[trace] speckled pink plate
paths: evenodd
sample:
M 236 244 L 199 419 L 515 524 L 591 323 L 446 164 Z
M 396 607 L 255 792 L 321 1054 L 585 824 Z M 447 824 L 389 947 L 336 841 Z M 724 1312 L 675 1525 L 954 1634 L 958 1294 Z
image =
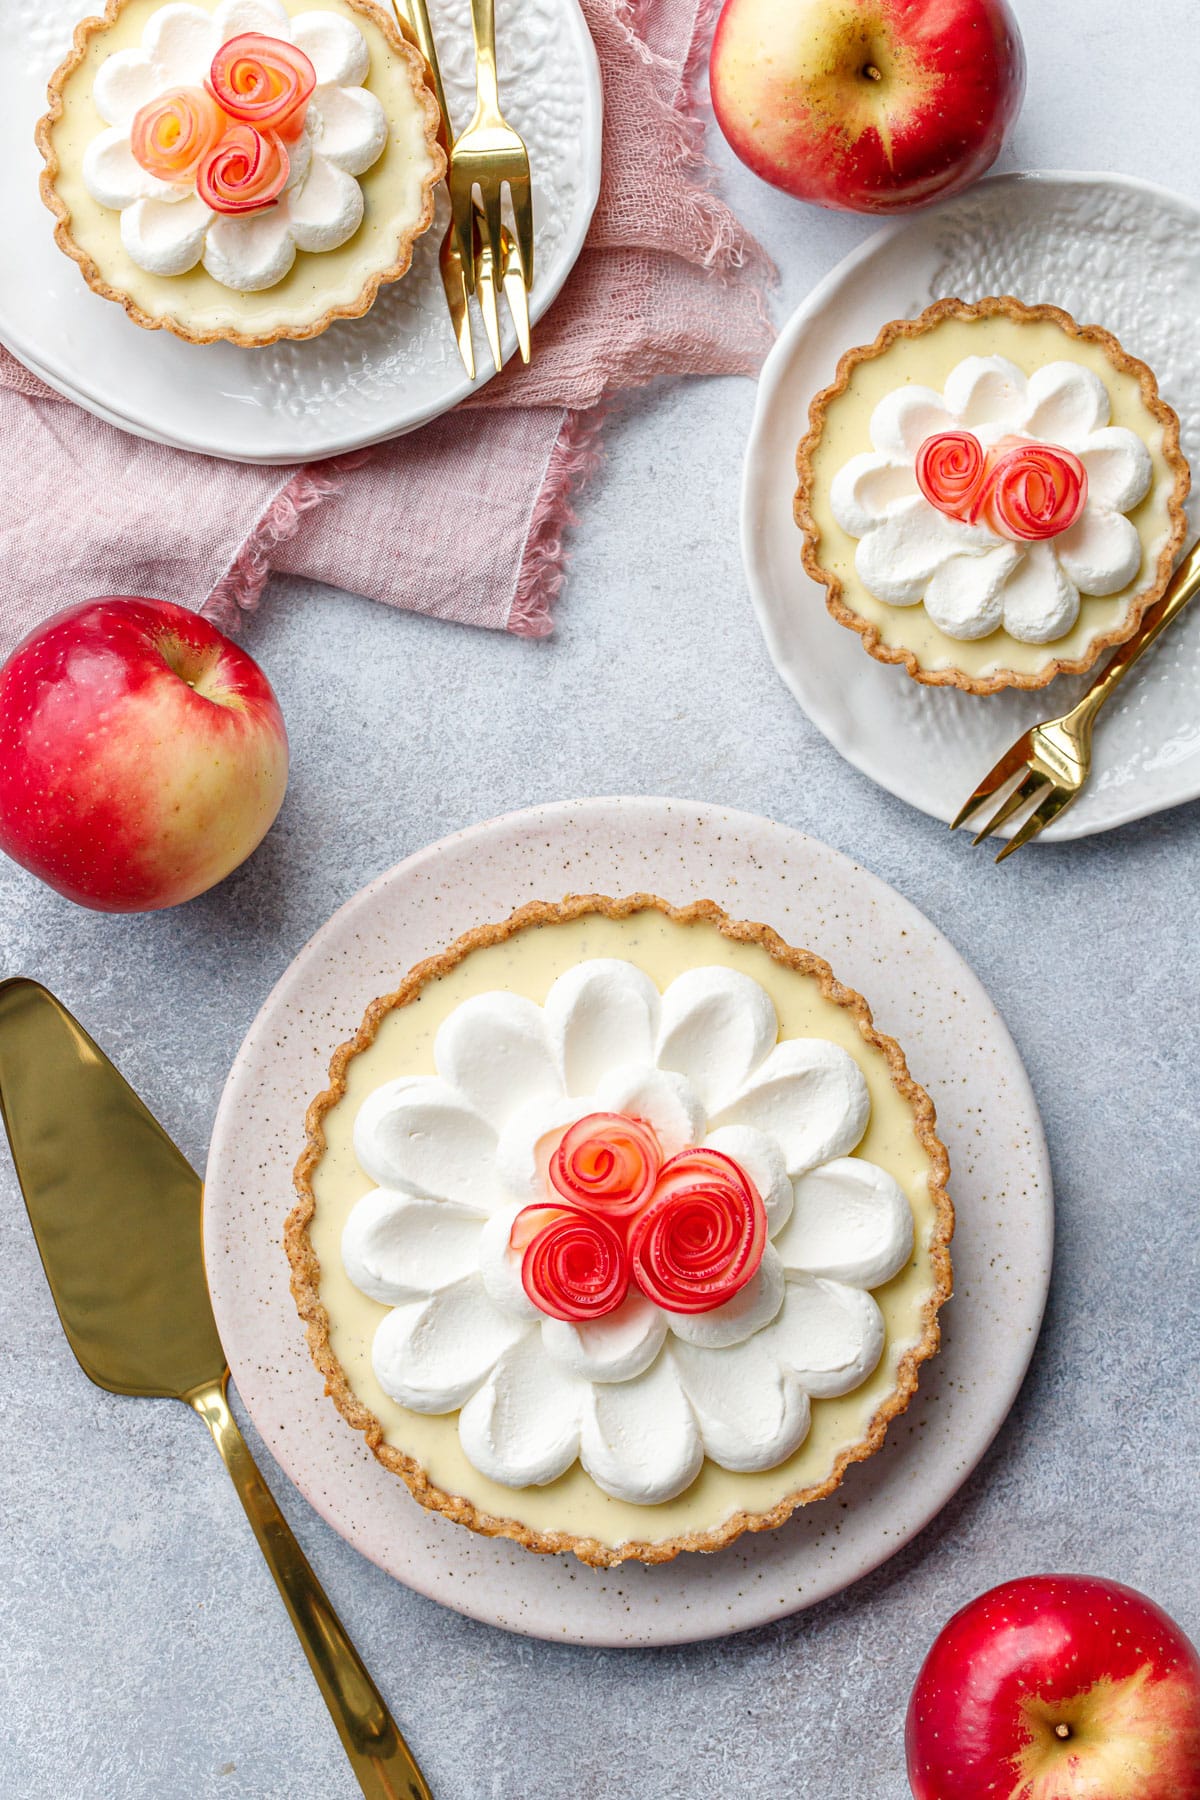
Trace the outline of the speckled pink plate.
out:
M 538 807 L 466 830 L 409 858 L 346 903 L 303 949 L 270 995 L 241 1048 L 221 1099 L 209 1158 L 205 1218 L 206 1259 L 216 1315 L 238 1390 L 272 1453 L 317 1510 L 367 1557 L 425 1595 L 488 1623 L 552 1640 L 613 1647 L 677 1643 L 734 1632 L 788 1615 L 842 1589 L 904 1546 L 939 1510 L 980 1460 L 1012 1404 L 1033 1351 L 1047 1293 L 1052 1249 L 1052 1200 L 1047 1152 L 1034 1097 L 1011 1037 L 975 976 L 935 927 L 892 889 L 822 843 L 762 818 L 680 800 L 596 799 Z M 476 924 L 504 917 L 519 904 L 568 892 L 649 890 L 681 903 L 709 896 L 738 917 L 769 922 L 789 941 L 816 950 L 869 999 L 879 1025 L 902 1043 L 914 1074 L 932 1093 L 951 1158 L 958 1227 L 954 1248 L 956 1298 L 943 1316 L 945 1348 L 923 1374 L 919 1396 L 874 1459 L 852 1469 L 837 1494 L 771 1533 L 747 1537 L 712 1557 L 684 1556 L 665 1566 L 590 1571 L 570 1556 L 537 1557 L 504 1540 L 487 1540 L 420 1508 L 336 1413 L 308 1356 L 292 1300 L 281 1239 L 308 1100 L 324 1086 L 330 1052 L 354 1031 L 370 999 L 393 988 L 402 971 Z

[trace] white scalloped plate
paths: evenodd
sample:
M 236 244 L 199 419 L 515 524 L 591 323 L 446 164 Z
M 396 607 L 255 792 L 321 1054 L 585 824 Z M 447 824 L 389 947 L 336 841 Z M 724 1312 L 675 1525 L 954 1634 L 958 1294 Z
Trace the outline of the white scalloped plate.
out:
M 839 356 L 849 346 L 870 342 L 888 319 L 915 316 L 934 299 L 1012 293 L 1031 303 L 1055 301 L 1083 322 L 1103 324 L 1154 369 L 1165 397 L 1180 415 L 1184 451 L 1200 472 L 1200 210 L 1179 196 L 1137 180 L 1100 174 L 1058 172 L 991 177 L 957 200 L 881 230 L 831 272 L 791 317 L 763 369 L 744 470 L 741 543 L 751 593 L 775 667 L 807 714 L 848 761 L 895 795 L 948 823 L 978 779 L 1028 724 L 1066 710 L 1090 678 L 1061 678 L 1041 692 L 980 697 L 919 685 L 898 667 L 879 664 L 826 612 L 823 589 L 804 572 L 792 511 L 795 447 L 807 428 L 808 403 L 833 377 Z M 1036 842 L 1080 838 L 1200 796 L 1200 607 L 1191 608 L 1107 707 L 1097 728 L 1095 772 L 1082 798 Z M 1193 531 L 1200 525 L 1200 486 L 1190 502 Z
M 538 807 L 465 830 L 405 860 L 346 903 L 303 949 L 267 1000 L 237 1056 L 218 1109 L 208 1167 L 203 1234 L 216 1318 L 239 1392 L 272 1453 L 318 1511 L 366 1556 L 421 1593 L 488 1623 L 557 1641 L 620 1646 L 676 1643 L 729 1633 L 783 1617 L 840 1590 L 899 1550 L 936 1514 L 977 1464 L 1010 1409 L 1034 1348 L 1050 1276 L 1053 1205 L 1046 1147 L 1034 1098 L 1013 1041 L 980 984 L 946 939 L 899 894 L 840 854 L 790 829 L 744 813 L 665 799 L 598 799 Z M 681 903 L 710 896 L 739 917 L 770 922 L 792 943 L 813 948 L 867 997 L 883 1030 L 895 1034 L 934 1100 L 951 1158 L 958 1227 L 954 1248 L 956 1298 L 944 1314 L 945 1348 L 923 1372 L 918 1397 L 875 1457 L 851 1470 L 839 1492 L 770 1533 L 747 1537 L 712 1556 L 683 1555 L 667 1566 L 590 1570 L 570 1556 L 536 1556 L 507 1541 L 485 1539 L 420 1508 L 336 1412 L 309 1357 L 290 1292 L 281 1238 L 308 1100 L 325 1086 L 330 1052 L 356 1029 L 367 1004 L 417 961 L 481 922 L 501 919 L 521 903 L 570 891 L 624 893 L 648 889 Z
M 315 339 L 250 350 L 227 344 L 197 346 L 133 325 L 121 308 L 94 295 L 52 237 L 53 220 L 37 193 L 41 161 L 32 134 L 45 105 L 45 82 L 68 48 L 74 24 L 88 11 L 87 0 L 4 0 L 0 10 L 0 153 L 12 226 L 9 264 L 0 280 L 0 340 L 60 392 L 125 430 L 185 449 L 248 462 L 284 464 L 329 456 L 397 436 L 442 414 L 473 390 L 458 358 L 437 268 L 437 252 L 447 212 L 443 188 L 435 225 L 418 244 L 411 273 L 382 294 L 363 319 L 339 321 Z M 497 32 L 502 92 L 507 112 L 530 149 L 535 208 L 535 280 L 529 303 L 535 323 L 557 296 L 582 247 L 599 192 L 602 102 L 599 63 L 577 0 L 497 0 Z M 468 118 L 475 94 L 469 0 L 429 0 L 449 106 L 460 125 Z M 491 370 L 479 317 L 475 317 L 477 364 Z M 504 317 L 506 355 L 516 348 L 511 323 Z

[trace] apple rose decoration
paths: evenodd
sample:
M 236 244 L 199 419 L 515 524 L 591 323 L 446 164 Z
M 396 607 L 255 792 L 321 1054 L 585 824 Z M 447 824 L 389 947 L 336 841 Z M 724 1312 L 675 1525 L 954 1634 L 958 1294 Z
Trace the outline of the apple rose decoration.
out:
M 322 253 L 348 242 L 362 223 L 365 201 L 357 178 L 376 163 L 388 139 L 388 122 L 378 99 L 364 85 L 371 61 L 366 40 L 351 20 L 338 13 L 316 10 L 290 15 L 279 0 L 222 0 L 213 11 L 182 0 L 151 12 L 138 47 L 112 52 L 97 68 L 92 97 L 106 127 L 85 150 L 82 170 L 85 186 L 96 203 L 119 212 L 122 245 L 133 262 L 149 273 L 169 278 L 202 266 L 213 279 L 236 292 L 256 292 L 272 287 L 288 273 L 299 251 Z
M 886 604 L 903 607 L 922 604 L 936 627 L 955 639 L 979 639 L 1002 627 L 1020 642 L 1049 643 L 1069 632 L 1078 617 L 1081 595 L 1114 595 L 1134 581 L 1142 567 L 1144 547 L 1128 515 L 1149 491 L 1154 469 L 1148 447 L 1131 429 L 1110 426 L 1111 400 L 1104 382 L 1093 370 L 1065 359 L 1047 364 L 1028 376 L 1002 356 L 967 357 L 950 372 L 942 392 L 912 383 L 883 396 L 870 417 L 871 450 L 849 460 L 832 479 L 829 502 L 836 522 L 857 541 L 855 568 L 866 589 Z
M 511 1487 L 553 1481 L 576 1461 L 613 1497 L 650 1506 L 689 1486 L 706 1455 L 730 1470 L 768 1469 L 792 1453 L 809 1431 L 811 1397 L 849 1393 L 873 1371 L 884 1345 L 883 1319 L 870 1291 L 893 1277 L 912 1254 L 913 1219 L 905 1194 L 887 1172 L 854 1155 L 870 1111 L 865 1076 L 846 1050 L 816 1037 L 780 1041 L 772 999 L 754 980 L 721 966 L 687 971 L 662 992 L 633 963 L 596 958 L 559 977 L 542 1004 L 505 992 L 464 1000 L 443 1022 L 433 1047 L 437 1075 L 388 1082 L 366 1098 L 355 1122 L 355 1155 L 376 1186 L 356 1204 L 345 1225 L 341 1252 L 349 1279 L 384 1308 L 373 1342 L 373 1368 L 387 1395 L 419 1413 L 457 1412 L 462 1449 L 478 1471 Z

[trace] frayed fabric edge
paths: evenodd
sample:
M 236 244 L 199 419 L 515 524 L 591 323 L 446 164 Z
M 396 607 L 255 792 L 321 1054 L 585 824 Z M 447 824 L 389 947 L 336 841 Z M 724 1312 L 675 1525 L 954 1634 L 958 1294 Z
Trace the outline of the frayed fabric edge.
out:
M 600 436 L 610 408 L 604 404 L 583 412 L 568 412 L 550 455 L 532 515 L 506 628 L 518 636 L 541 638 L 553 631 L 553 608 L 564 582 L 567 557 L 564 532 L 578 522 L 573 503 L 601 461 Z
M 199 609 L 222 630 L 235 631 L 242 613 L 255 611 L 272 570 L 273 552 L 296 535 L 304 514 L 341 492 L 344 476 L 368 461 L 373 451 L 365 449 L 323 464 L 309 465 L 297 471 L 274 497 L 224 575 Z

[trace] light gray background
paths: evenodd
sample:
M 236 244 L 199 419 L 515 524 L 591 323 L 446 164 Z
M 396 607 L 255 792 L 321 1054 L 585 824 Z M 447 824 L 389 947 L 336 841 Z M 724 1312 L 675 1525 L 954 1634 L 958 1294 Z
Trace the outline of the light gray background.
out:
M 854 773 L 808 724 L 773 673 L 750 612 L 737 549 L 737 483 L 754 394 L 748 381 L 665 386 L 632 402 L 608 429 L 606 465 L 586 496 L 555 637 L 538 644 L 423 621 L 303 583 L 274 584 L 245 638 L 275 684 L 293 735 L 293 777 L 281 819 L 253 861 L 212 894 L 170 914 L 113 919 L 78 911 L 8 863 L 0 867 L 0 967 L 47 980 L 109 1051 L 198 1167 L 226 1069 L 263 995 L 310 933 L 369 877 L 449 830 L 536 801 L 594 793 L 660 793 L 721 802 L 774 816 L 851 853 L 925 910 L 980 972 L 1025 1056 L 1051 1138 L 1059 1212 L 1056 1277 L 1032 1376 L 991 1454 L 942 1517 L 893 1562 L 837 1599 L 782 1624 L 707 1646 L 633 1653 L 552 1648 L 478 1625 L 416 1597 L 358 1557 L 306 1507 L 249 1433 L 294 1527 L 416 1751 L 439 1800 L 700 1800 L 785 1792 L 811 1800 L 903 1800 L 902 1712 L 919 1662 L 947 1614 L 997 1580 L 1043 1568 L 1105 1572 L 1148 1590 L 1200 1638 L 1200 1569 L 1195 1558 L 1197 1071 L 1196 878 L 1200 812 L 1190 807 L 1075 845 L 1026 851 L 1003 868 Z M 7 1158 L 0 1170 L 4 1453 L 0 1461 L 0 1795 L 21 1800 L 354 1800 L 356 1786 L 207 1432 L 180 1406 L 102 1395 L 77 1370 L 57 1325 Z M 1032 70 L 1026 108 L 1001 167 L 1101 167 L 1146 176 L 1200 200 L 1193 78 L 1200 38 L 1192 0 L 1159 0 L 1135 13 L 1124 0 L 1025 0 L 1019 7 Z M 869 222 L 820 214 L 777 195 L 734 166 L 710 133 L 733 203 L 781 263 L 781 314 L 871 229 Z

